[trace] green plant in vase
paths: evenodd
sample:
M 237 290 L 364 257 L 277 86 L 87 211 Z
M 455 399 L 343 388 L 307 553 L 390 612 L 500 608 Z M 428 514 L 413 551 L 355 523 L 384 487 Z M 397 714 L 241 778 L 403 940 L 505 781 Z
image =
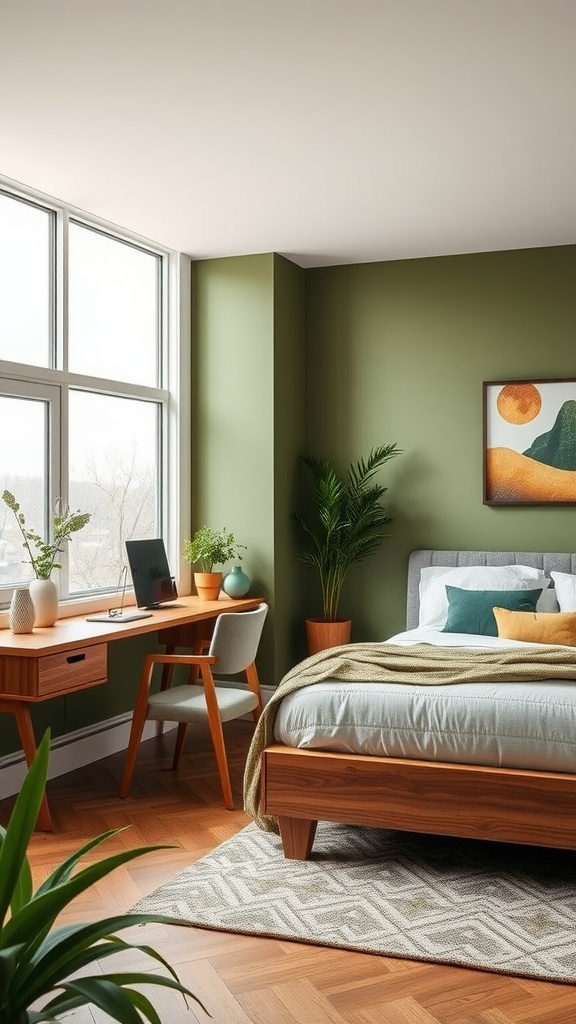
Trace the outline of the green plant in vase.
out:
M 85 527 L 91 517 L 90 513 L 78 510 L 71 512 L 68 506 L 64 506 L 60 498 L 56 499 L 55 510 L 52 525 L 52 541 L 46 541 L 36 532 L 27 528 L 24 515 L 20 510 L 20 505 L 10 491 L 4 490 L 2 499 L 15 515 L 16 521 L 23 538 L 23 545 L 28 553 L 28 560 L 31 565 L 36 578 L 44 580 L 50 579 L 53 569 L 61 569 L 61 563 L 56 561 L 57 557 L 62 551 L 65 543 L 70 540 L 71 535 Z M 33 551 L 31 545 L 36 549 Z
M 194 574 L 194 579 L 198 595 L 205 600 L 214 600 L 218 598 L 223 579 L 223 572 L 214 570 L 214 566 L 223 565 L 231 559 L 242 559 L 241 551 L 246 550 L 246 546 L 238 543 L 233 534 L 225 528 L 217 530 L 204 525 L 184 545 L 182 556 L 185 562 L 191 565 L 197 565 L 198 569 Z
M 36 626 L 52 626 L 58 617 L 58 594 L 56 586 L 51 577 L 54 570 L 61 568 L 61 564 L 57 559 L 72 535 L 85 527 L 91 517 L 90 513 L 78 510 L 72 511 L 57 498 L 52 523 L 52 540 L 44 540 L 39 533 L 26 527 L 25 517 L 15 496 L 8 490 L 3 491 L 2 500 L 13 513 L 23 539 L 23 546 L 26 550 L 36 581 L 44 581 L 43 585 L 37 585 L 33 580 L 30 586 L 30 591 L 36 610 Z
M 301 561 L 315 569 L 318 574 L 321 591 L 322 615 L 319 620 L 308 620 L 309 652 L 315 653 L 322 648 L 343 642 L 342 637 L 350 634 L 350 622 L 346 620 L 346 630 L 323 629 L 313 631 L 323 635 L 311 640 L 314 623 L 341 624 L 338 617 L 341 594 L 345 579 L 351 566 L 373 554 L 388 533 L 387 528 L 393 520 L 380 501 L 387 489 L 373 479 L 378 470 L 402 451 L 394 444 L 373 447 L 366 459 L 362 458 L 350 464 L 346 474 L 341 476 L 328 459 L 312 456 L 302 456 L 302 461 L 311 474 L 312 488 L 311 511 L 309 515 L 294 513 L 293 517 L 302 531 L 304 543 L 297 556 Z M 337 639 L 333 641 L 328 637 L 336 635 Z
M 241 550 L 246 550 L 246 546 L 237 543 L 233 534 L 225 528 L 218 531 L 206 526 L 202 526 L 191 539 L 186 541 L 183 550 L 183 558 L 189 564 L 198 564 L 201 572 L 212 572 L 215 565 L 222 565 L 234 558 L 242 559 Z

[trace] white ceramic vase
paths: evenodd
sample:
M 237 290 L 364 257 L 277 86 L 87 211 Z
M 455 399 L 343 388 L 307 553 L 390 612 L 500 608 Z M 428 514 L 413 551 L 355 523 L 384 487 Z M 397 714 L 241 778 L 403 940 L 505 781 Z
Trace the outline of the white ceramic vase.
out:
M 32 632 L 35 622 L 35 608 L 28 587 L 14 588 L 9 611 L 9 627 L 14 634 L 28 633 Z
M 35 623 L 36 627 L 46 627 L 54 625 L 58 617 L 58 591 L 56 585 L 52 579 L 35 579 L 31 581 L 29 588 L 36 614 Z

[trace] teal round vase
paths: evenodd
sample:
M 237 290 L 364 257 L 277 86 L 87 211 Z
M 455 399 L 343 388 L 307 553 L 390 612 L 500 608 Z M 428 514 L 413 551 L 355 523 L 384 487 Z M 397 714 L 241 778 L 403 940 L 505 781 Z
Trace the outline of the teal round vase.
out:
M 251 582 L 249 578 L 240 566 L 234 566 L 229 574 L 227 574 L 223 581 L 223 590 L 230 598 L 242 598 L 247 594 L 250 588 Z

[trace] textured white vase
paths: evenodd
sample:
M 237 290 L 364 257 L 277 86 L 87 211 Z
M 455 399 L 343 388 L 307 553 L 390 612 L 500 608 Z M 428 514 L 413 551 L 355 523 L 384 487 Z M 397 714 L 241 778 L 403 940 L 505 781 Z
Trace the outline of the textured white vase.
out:
M 35 608 L 28 587 L 16 588 L 13 592 L 9 612 L 9 626 L 13 633 L 28 633 L 32 632 L 35 622 Z
M 38 627 L 46 627 L 54 625 L 58 617 L 58 591 L 56 585 L 52 579 L 33 579 L 30 584 L 30 593 L 34 606 L 36 615 L 35 624 Z

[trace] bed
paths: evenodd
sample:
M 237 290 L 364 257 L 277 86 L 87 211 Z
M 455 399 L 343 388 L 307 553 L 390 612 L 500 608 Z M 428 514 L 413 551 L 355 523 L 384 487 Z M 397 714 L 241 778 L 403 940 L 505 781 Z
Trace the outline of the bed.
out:
M 382 644 L 368 645 L 380 660 L 405 647 L 421 675 L 416 686 L 393 685 L 398 701 L 402 691 L 415 693 L 420 705 L 443 707 L 438 702 L 457 693 L 460 705 L 467 688 L 474 688 L 475 707 L 466 720 L 487 723 L 491 714 L 502 717 L 502 692 L 507 710 L 503 718 L 512 722 L 507 739 L 482 743 L 472 751 L 466 735 L 439 739 L 432 726 L 423 730 L 422 746 L 409 747 L 414 740 L 413 718 L 407 730 L 398 729 L 401 743 L 383 756 L 346 739 L 340 750 L 337 729 L 327 737 L 315 736 L 307 747 L 277 740 L 284 730 L 282 706 L 298 694 L 287 695 L 268 715 L 267 729 L 259 729 L 248 759 L 245 790 L 246 806 L 262 827 L 280 832 L 285 858 L 308 859 L 319 820 L 554 847 L 576 850 L 576 640 L 520 640 L 439 630 L 421 620 L 425 600 L 430 607 L 430 593 L 422 590 L 424 579 L 434 581 L 435 593 L 460 599 L 467 586 L 447 589 L 445 571 L 456 568 L 456 583 L 472 567 L 487 567 L 488 578 L 510 566 L 538 574 L 522 581 L 522 599 L 539 603 L 510 605 L 512 621 L 564 624 L 574 632 L 576 624 L 576 555 L 556 553 L 444 551 L 422 550 L 411 553 L 408 570 L 407 630 Z M 445 655 L 479 665 L 497 660 L 520 667 L 520 673 L 502 681 L 503 667 L 496 682 L 475 681 L 419 686 L 435 658 L 443 663 L 444 653 L 431 638 L 436 632 L 453 651 Z M 343 684 L 323 676 L 306 689 L 306 697 L 324 686 L 322 701 L 327 702 L 326 689 Z M 323 657 L 316 655 L 288 674 L 294 677 L 308 665 L 317 672 Z M 531 722 L 529 743 L 517 723 Z M 363 645 L 351 645 L 350 654 L 364 655 Z M 343 702 L 331 696 L 336 715 Z M 473 595 L 476 603 L 494 588 Z M 303 714 L 296 701 L 296 726 Z M 536 614 L 517 615 L 526 608 Z

